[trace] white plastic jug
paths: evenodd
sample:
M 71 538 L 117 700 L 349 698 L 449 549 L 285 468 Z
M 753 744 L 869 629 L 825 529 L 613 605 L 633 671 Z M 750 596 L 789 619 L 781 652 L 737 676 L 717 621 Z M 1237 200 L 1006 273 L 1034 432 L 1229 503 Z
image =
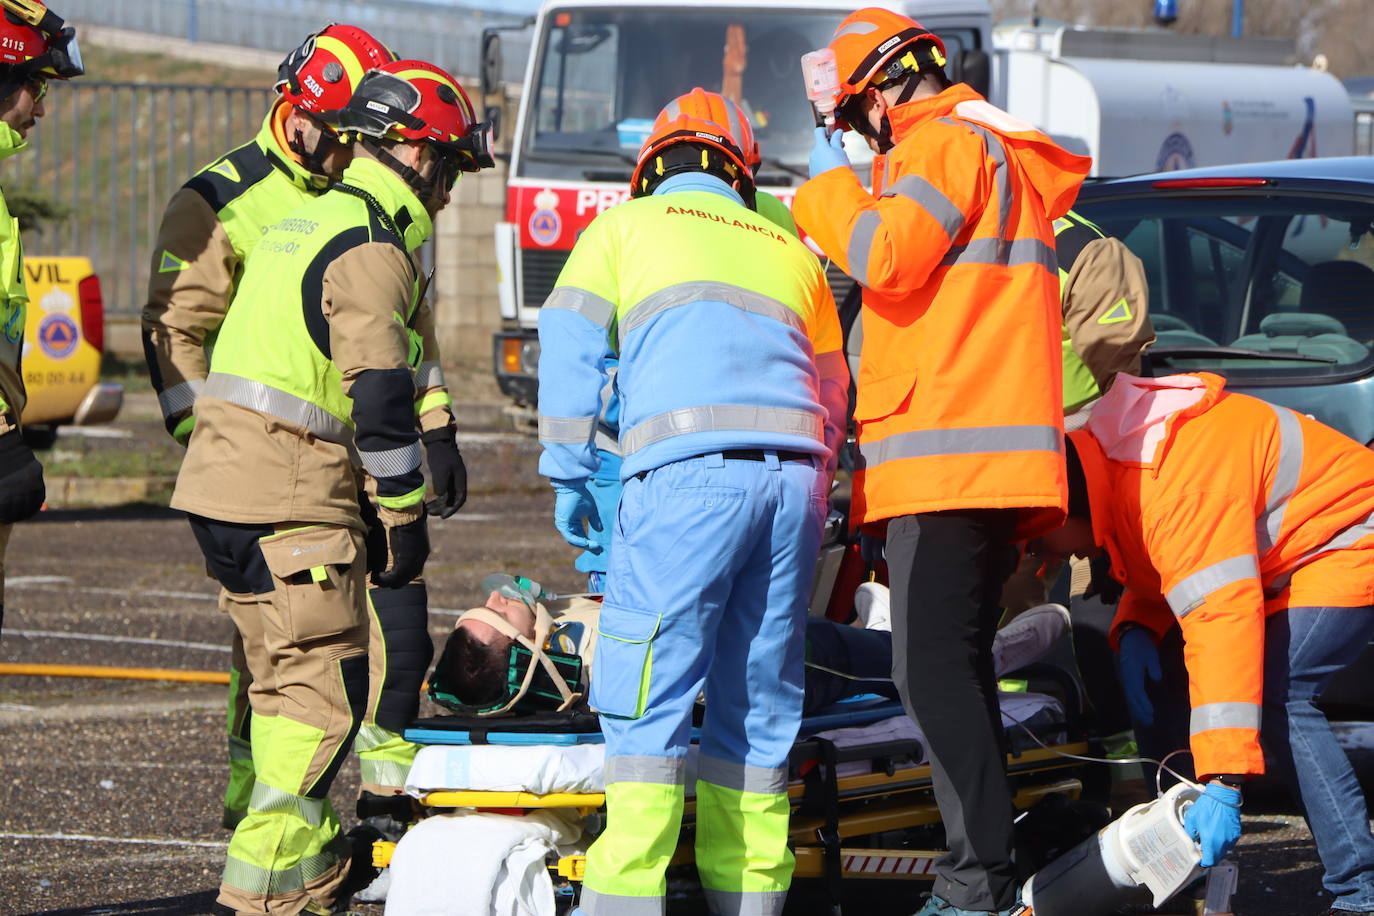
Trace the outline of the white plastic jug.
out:
M 1183 828 L 1183 814 L 1200 793 L 1192 784 L 1180 783 L 1152 802 L 1138 805 L 1031 877 L 1023 887 L 1022 899 L 1034 916 L 1095 916 L 1150 899 L 1156 907 L 1200 875 L 1200 852 Z

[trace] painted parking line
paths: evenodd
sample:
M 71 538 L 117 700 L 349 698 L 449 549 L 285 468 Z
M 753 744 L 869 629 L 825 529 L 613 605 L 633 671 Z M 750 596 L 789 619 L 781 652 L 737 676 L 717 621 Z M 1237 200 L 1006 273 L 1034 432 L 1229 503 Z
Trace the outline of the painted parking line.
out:
M 222 841 L 194 841 L 177 839 L 119 837 L 61 833 L 34 833 L 0 832 L 0 839 L 45 840 L 124 844 L 132 845 L 173 846 L 225 849 L 229 843 Z
M 212 593 L 171 590 L 147 589 L 125 589 L 95 586 L 80 586 L 72 585 L 73 577 L 61 576 L 20 576 L 6 579 L 5 584 L 8 589 L 27 588 L 45 590 L 60 590 L 79 593 L 135 598 L 149 597 L 182 600 L 217 601 L 217 595 Z
M 20 629 L 5 629 L 5 636 L 18 636 L 33 639 L 66 639 L 102 642 L 123 643 L 193 649 L 205 651 L 230 652 L 230 646 L 222 644 L 212 644 L 151 638 L 118 636 L 105 634 L 88 634 L 59 631 L 25 630 Z

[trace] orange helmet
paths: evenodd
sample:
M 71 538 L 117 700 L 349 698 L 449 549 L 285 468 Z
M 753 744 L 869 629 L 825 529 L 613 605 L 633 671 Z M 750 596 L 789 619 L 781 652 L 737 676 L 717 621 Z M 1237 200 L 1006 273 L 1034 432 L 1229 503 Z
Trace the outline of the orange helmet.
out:
M 835 52 L 841 89 L 836 97 L 836 111 L 841 110 L 853 97 L 861 95 L 868 86 L 879 86 L 901 76 L 904 72 L 944 67 L 946 61 L 944 41 L 910 18 L 887 9 L 871 7 L 853 12 L 841 22 L 832 37 L 829 47 Z M 933 47 L 918 50 L 917 45 L 928 41 Z
M 753 167 L 759 160 L 758 146 L 748 120 L 738 105 L 717 93 L 697 87 L 688 93 L 671 100 L 658 115 L 649 135 L 641 149 L 631 181 L 631 196 L 636 197 L 648 195 L 662 180 L 675 173 L 690 171 L 714 172 L 729 180 L 740 180 L 742 189 L 747 189 L 746 200 L 753 197 Z M 700 157 L 686 149 L 674 149 L 687 144 L 704 149 Z
M 274 88 L 287 103 L 308 113 L 317 115 L 338 110 L 346 105 L 366 72 L 396 59 L 395 55 L 384 45 L 363 29 L 351 25 L 331 24 L 322 30 L 309 36 L 281 62 Z

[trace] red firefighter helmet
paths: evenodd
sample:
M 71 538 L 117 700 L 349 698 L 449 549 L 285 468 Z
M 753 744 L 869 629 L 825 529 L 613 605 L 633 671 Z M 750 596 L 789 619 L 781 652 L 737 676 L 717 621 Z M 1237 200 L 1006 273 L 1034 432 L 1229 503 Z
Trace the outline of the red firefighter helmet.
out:
M 455 78 L 439 67 L 418 60 L 396 60 L 366 73 L 348 103 L 339 110 L 324 117 L 341 132 L 375 140 L 404 140 L 423 141 L 436 147 L 448 166 L 457 171 L 473 172 L 494 166 L 490 142 L 490 123 L 478 123 L 472 103 Z
M 66 80 L 84 73 L 74 28 L 65 26 L 63 19 L 36 0 L 0 0 L 0 85 L 0 98 L 6 97 L 26 82 L 52 78 Z
M 361 28 L 342 24 L 331 24 L 322 30 L 309 36 L 282 61 L 278 68 L 278 77 L 274 88 L 289 105 L 316 115 L 344 108 L 366 72 L 395 60 L 396 56 L 383 44 Z
M 675 173 L 687 171 L 717 171 L 732 179 L 739 179 L 752 197 L 753 185 L 753 166 L 760 161 L 758 146 L 747 118 L 737 104 L 716 93 L 698 87 L 670 101 L 658 115 L 651 131 L 641 149 L 631 180 L 631 194 L 635 197 L 648 195 L 664 179 Z M 682 155 L 674 148 L 685 144 L 707 148 L 706 156 Z

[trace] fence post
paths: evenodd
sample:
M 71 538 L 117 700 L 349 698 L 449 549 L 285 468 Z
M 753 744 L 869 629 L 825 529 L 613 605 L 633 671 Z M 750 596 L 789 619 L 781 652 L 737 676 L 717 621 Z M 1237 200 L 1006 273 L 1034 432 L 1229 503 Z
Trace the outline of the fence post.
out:
M 198 0 L 186 0 L 187 4 L 187 40 L 193 43 L 198 42 Z

